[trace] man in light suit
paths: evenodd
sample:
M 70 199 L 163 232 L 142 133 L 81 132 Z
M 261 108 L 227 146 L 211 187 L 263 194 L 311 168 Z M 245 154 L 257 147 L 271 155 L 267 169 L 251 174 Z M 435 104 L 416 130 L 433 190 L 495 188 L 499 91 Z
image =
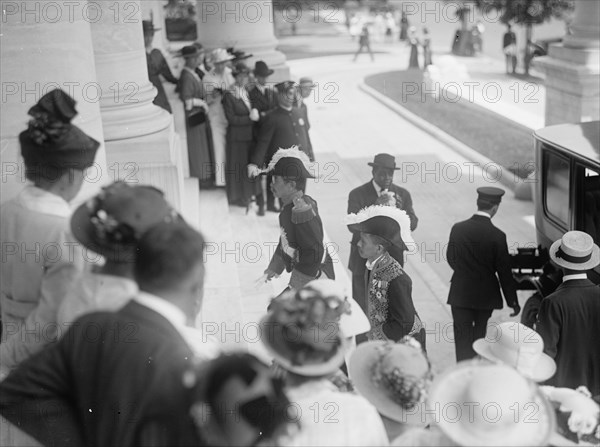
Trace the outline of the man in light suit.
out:
M 185 339 L 186 323 L 193 318 L 198 299 L 202 294 L 204 273 L 203 256 L 204 241 L 197 232 L 181 221 L 159 223 L 143 235 L 137 247 L 134 274 L 140 293 L 117 312 L 99 312 L 86 315 L 76 321 L 60 340 L 26 361 L 0 384 L 0 415 L 44 445 L 112 445 L 127 446 L 150 445 L 202 445 L 189 411 L 193 402 L 189 390 L 184 387 L 183 376 L 195 356 Z
M 398 169 L 394 157 L 388 154 L 379 154 L 374 157 L 374 161 L 367 164 L 372 167 L 372 180 L 356 188 L 350 192 L 348 200 L 348 214 L 354 214 L 362 209 L 375 204 L 386 204 L 394 206 L 405 211 L 410 219 L 411 225 L 410 231 L 414 231 L 417 227 L 418 219 L 414 211 L 411 195 L 407 190 L 393 183 L 394 172 Z M 362 309 L 366 312 L 365 272 L 366 268 L 364 259 L 360 256 L 357 245 L 361 234 L 354 232 L 352 236 L 349 263 L 349 269 L 352 273 L 352 286 L 353 298 L 358 302 Z M 390 253 L 403 267 L 403 251 Z
M 485 337 L 487 324 L 493 310 L 503 308 L 501 288 L 508 306 L 515 312 L 511 316 L 516 316 L 520 311 L 510 263 L 506 234 L 492 224 L 491 219 L 496 214 L 505 191 L 494 187 L 482 187 L 477 189 L 478 195 L 477 204 L 478 210 L 471 218 L 454 225 L 451 230 L 447 252 L 447 259 L 450 266 L 454 271 L 452 278 L 447 305 L 451 305 L 453 319 L 456 359 L 458 361 L 474 358 L 476 354 L 472 347 L 473 341 Z

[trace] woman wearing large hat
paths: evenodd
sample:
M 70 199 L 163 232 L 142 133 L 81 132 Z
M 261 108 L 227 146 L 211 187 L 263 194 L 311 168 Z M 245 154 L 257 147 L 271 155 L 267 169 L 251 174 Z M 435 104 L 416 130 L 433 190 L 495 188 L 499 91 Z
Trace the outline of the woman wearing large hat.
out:
M 234 57 L 228 53 L 225 49 L 220 48 L 212 51 L 210 58 L 210 63 L 213 67 L 204 77 L 203 82 L 207 95 L 208 109 L 208 113 L 213 141 L 215 172 L 215 185 L 219 187 L 224 187 L 226 183 L 225 176 L 226 148 L 226 136 L 228 123 L 222 103 L 223 95 L 235 82 L 231 69 L 228 65 Z
M 425 330 L 414 306 L 412 298 L 412 280 L 395 259 L 388 253 L 392 247 L 402 250 L 406 247 L 405 243 L 413 243 L 410 233 L 410 221 L 405 211 L 393 207 L 382 205 L 374 205 L 347 216 L 346 223 L 351 232 L 360 232 L 358 247 L 360 256 L 365 259 L 368 272 L 366 287 L 367 295 L 367 315 L 373 328 L 367 335 L 368 340 L 390 340 L 397 341 L 408 335 L 413 336 L 425 348 Z
M 56 314 L 59 306 L 72 283 L 79 275 L 84 263 L 83 255 L 74 242 L 69 230 L 70 202 L 78 193 L 84 181 L 85 170 L 92 165 L 100 143 L 89 136 L 71 122 L 77 113 L 74 99 L 60 89 L 55 89 L 43 96 L 28 112 L 31 117 L 27 129 L 20 133 L 19 140 L 25 167 L 25 174 L 30 183 L 13 199 L 2 205 L 0 219 L 0 238 L 4 260 L 0 265 L 1 279 L 0 305 L 2 317 L 2 342 L 0 346 L 0 365 L 4 368 L 13 368 L 57 337 Z
M 178 55 L 185 59 L 185 64 L 180 76 L 178 91 L 184 106 L 186 121 L 186 131 L 190 176 L 198 178 L 202 189 L 212 186 L 214 178 L 214 158 L 209 129 L 207 95 L 202 81 L 196 72 L 202 52 L 198 47 L 193 45 L 183 47 Z

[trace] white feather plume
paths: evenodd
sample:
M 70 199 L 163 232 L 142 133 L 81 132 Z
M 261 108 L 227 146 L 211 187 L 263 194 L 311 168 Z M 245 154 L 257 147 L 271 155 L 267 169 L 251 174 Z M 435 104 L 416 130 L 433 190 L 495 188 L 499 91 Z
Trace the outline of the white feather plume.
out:
M 280 159 L 290 157 L 300 159 L 306 169 L 311 173 L 311 163 L 309 158 L 307 154 L 299 149 L 297 145 L 294 145 L 287 149 L 281 148 L 274 154 L 265 172 L 269 172 L 273 170 L 275 166 Z
M 410 230 L 410 219 L 406 212 L 394 206 L 382 205 L 373 205 L 362 209 L 357 214 L 350 214 L 346 216 L 345 223 L 346 225 L 357 224 L 377 216 L 385 216 L 394 219 L 399 224 L 401 231 L 400 231 L 402 240 L 410 249 L 415 243 Z

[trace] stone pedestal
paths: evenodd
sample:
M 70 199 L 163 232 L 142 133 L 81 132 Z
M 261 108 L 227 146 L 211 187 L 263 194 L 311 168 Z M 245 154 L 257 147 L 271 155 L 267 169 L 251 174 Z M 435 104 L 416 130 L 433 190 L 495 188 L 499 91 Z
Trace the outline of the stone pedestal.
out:
M 152 184 L 163 190 L 168 200 L 181 211 L 184 201 L 183 193 L 184 188 L 181 151 L 178 137 L 175 133 L 171 114 L 152 103 L 157 91 L 148 79 L 146 56 L 143 42 L 141 6 L 139 1 L 97 2 L 102 11 L 101 19 L 91 25 L 98 84 L 103 88 L 100 101 L 108 164 L 124 181 Z
M 26 182 L 18 138 L 18 134 L 25 129 L 29 118 L 27 111 L 45 94 L 55 88 L 61 88 L 76 99 L 78 114 L 73 123 L 101 143 L 104 139 L 101 119 L 99 86 L 96 82 L 96 76 L 89 17 L 95 12 L 90 8 L 85 8 L 87 2 L 59 2 L 29 1 L 25 2 L 2 2 L 3 15 L 1 22 L 1 45 L 2 112 L 0 120 L 2 178 L 0 200 L 5 201 L 16 195 Z M 87 172 L 85 182 L 80 193 L 73 203 L 77 203 L 98 191 L 99 187 L 110 180 L 110 173 L 107 169 L 104 144 L 98 150 L 94 167 Z
M 535 60 L 535 67 L 546 73 L 546 125 L 592 121 L 600 119 L 600 1 L 577 0 L 575 4 L 575 13 L 571 28 L 571 34 L 565 37 L 563 43 L 551 45 L 547 56 Z
M 237 49 L 254 55 L 245 62 L 252 67 L 257 60 L 264 60 L 275 72 L 269 79 L 270 83 L 289 79 L 290 74 L 284 54 L 276 50 L 277 40 L 274 35 L 273 10 L 273 5 L 271 1 L 231 0 L 197 0 L 197 15 L 198 39 L 208 50 L 233 46 Z

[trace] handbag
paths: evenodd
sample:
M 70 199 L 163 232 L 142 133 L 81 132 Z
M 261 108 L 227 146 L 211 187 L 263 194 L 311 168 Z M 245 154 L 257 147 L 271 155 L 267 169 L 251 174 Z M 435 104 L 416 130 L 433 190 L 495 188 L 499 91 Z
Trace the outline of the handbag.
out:
M 197 109 L 193 109 L 191 113 L 187 115 L 187 123 L 189 127 L 193 127 L 197 126 L 206 122 L 206 114 L 203 109 L 199 108 Z

